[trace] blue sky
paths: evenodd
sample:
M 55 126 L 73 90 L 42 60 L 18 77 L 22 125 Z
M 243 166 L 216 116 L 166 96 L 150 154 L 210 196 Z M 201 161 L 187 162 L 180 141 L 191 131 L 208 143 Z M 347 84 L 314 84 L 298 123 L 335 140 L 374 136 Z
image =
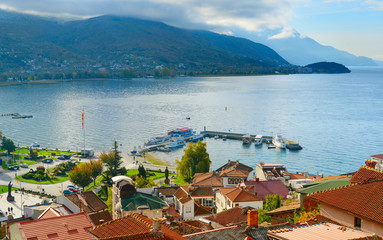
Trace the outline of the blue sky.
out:
M 180 27 L 210 30 L 229 34 L 239 29 L 243 31 L 257 31 L 272 30 L 281 33 L 274 37 L 288 37 L 294 30 L 298 31 L 301 35 L 310 37 L 322 44 L 332 46 L 338 49 L 347 51 L 358 56 L 365 56 L 383 61 L 383 4 L 383 0 L 235 0 L 105 0 L 1 0 L 0 5 L 1 9 L 44 15 L 51 15 L 68 18 L 89 17 L 107 14 L 115 14 L 156 20 Z
M 358 1 L 346 0 L 332 1 L 308 1 L 305 3 L 296 3 L 294 6 L 294 17 L 288 22 L 292 27 L 302 34 L 310 37 L 322 44 L 332 46 L 341 50 L 345 50 L 356 55 L 369 57 L 383 61 L 383 1 Z

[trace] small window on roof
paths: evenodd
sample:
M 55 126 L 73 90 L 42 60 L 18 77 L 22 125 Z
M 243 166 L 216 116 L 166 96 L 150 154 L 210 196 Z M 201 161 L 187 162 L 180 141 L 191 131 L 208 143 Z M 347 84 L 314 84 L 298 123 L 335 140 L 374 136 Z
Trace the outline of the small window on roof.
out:
M 77 234 L 78 232 L 78 230 L 76 229 L 72 229 L 74 230 L 68 230 L 68 234 Z

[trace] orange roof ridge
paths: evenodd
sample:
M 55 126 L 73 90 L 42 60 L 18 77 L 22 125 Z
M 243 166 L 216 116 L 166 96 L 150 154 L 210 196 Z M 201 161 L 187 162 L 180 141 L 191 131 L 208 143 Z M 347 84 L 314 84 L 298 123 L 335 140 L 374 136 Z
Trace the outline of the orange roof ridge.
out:
M 352 184 L 341 186 L 336 187 L 324 190 L 322 190 L 314 192 L 308 194 L 307 196 L 309 196 L 320 193 L 328 192 L 341 189 L 351 187 L 353 186 L 363 184 L 361 183 L 352 183 Z
M 374 168 L 368 167 L 364 165 L 360 167 L 363 168 L 377 172 L 382 173 L 383 173 L 383 170 L 381 170 Z

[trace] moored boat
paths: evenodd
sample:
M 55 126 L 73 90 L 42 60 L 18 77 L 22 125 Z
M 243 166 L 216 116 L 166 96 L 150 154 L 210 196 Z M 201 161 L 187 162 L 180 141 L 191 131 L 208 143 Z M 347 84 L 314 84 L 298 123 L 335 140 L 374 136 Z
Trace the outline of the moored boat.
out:
M 252 140 L 251 141 L 251 137 L 248 133 L 246 136 L 245 134 L 242 138 L 243 145 L 244 144 L 250 144 Z
M 168 144 L 167 143 L 166 147 L 171 148 L 176 148 L 183 147 L 185 144 L 184 138 L 178 137 L 176 138 L 172 138 Z
M 195 135 L 190 138 L 190 141 L 195 142 L 202 141 L 204 138 L 204 136 L 200 134 L 196 135 Z
M 263 136 L 261 135 L 256 135 L 254 138 L 254 144 L 257 145 L 261 145 L 263 142 Z
M 274 145 L 279 148 L 281 149 L 285 149 L 286 147 L 286 143 L 284 141 L 284 139 L 283 139 L 281 134 L 277 134 L 272 140 L 273 145 Z
M 150 139 L 146 142 L 145 143 L 144 145 L 147 146 L 160 144 L 166 142 L 170 140 L 170 137 L 164 136 L 166 137 L 154 137 Z
M 171 137 L 180 137 L 185 138 L 190 137 L 196 134 L 196 132 L 191 128 L 186 127 L 182 128 L 179 128 L 171 130 L 168 131 L 168 136 Z
M 302 148 L 299 143 L 300 142 L 288 140 L 285 139 L 286 147 L 287 148 L 290 150 L 301 150 Z

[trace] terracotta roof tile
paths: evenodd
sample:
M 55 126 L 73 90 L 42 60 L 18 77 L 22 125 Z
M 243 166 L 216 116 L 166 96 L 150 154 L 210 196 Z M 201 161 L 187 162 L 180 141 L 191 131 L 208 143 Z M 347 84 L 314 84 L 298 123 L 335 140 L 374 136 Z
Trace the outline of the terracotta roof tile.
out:
M 223 171 L 221 170 L 235 167 L 241 170 L 243 170 L 249 173 L 249 172 L 253 171 L 253 168 L 241 163 L 238 161 L 234 161 L 228 160 L 228 162 L 224 165 L 216 170 L 218 172 Z
M 196 173 L 193 177 L 193 179 L 192 184 L 195 186 L 203 186 L 218 187 L 223 186 L 222 179 L 221 177 L 214 172 L 211 172 L 207 173 Z
M 365 182 L 371 179 L 383 179 L 383 171 L 368 167 L 364 166 L 362 166 L 354 175 L 351 179 L 350 182 L 353 183 L 360 183 Z
M 87 192 L 79 193 L 74 193 L 66 195 L 64 196 L 78 207 L 87 213 L 96 212 L 109 208 L 108 207 L 103 200 L 98 197 L 93 191 L 85 191 Z
M 237 169 L 239 168 L 233 168 L 229 169 L 225 169 L 221 171 L 220 176 L 221 177 L 238 177 L 247 178 L 249 174 L 249 172 L 243 170 Z
M 376 158 L 383 159 L 383 154 L 379 154 L 375 155 L 371 155 L 372 158 Z
M 241 188 L 237 188 L 227 193 L 226 196 L 228 198 L 233 202 L 241 202 L 258 201 L 262 201 L 262 199 L 254 195 L 254 194 L 244 190 Z
M 230 209 L 229 209 L 205 218 L 206 219 L 211 221 L 216 222 L 223 226 L 235 225 L 245 223 L 247 222 L 247 210 L 250 209 L 254 209 L 250 207 L 247 208 L 235 207 Z
M 378 181 L 365 184 L 356 184 L 338 188 L 322 192 L 307 195 L 307 198 L 312 199 L 331 206 L 353 214 L 362 218 L 371 220 L 381 224 L 383 224 L 383 208 L 380 206 L 383 206 L 383 181 Z
M 194 215 L 197 216 L 212 214 L 213 209 L 211 208 L 209 208 L 200 204 L 196 201 L 194 201 Z
M 104 210 L 104 211 L 94 213 L 90 213 L 89 216 L 89 217 L 96 226 L 102 224 L 103 222 L 107 222 L 113 220 L 112 216 L 111 215 L 108 210 Z
M 180 187 L 158 187 L 157 189 L 158 193 L 163 195 L 164 196 L 173 196 L 175 193 L 179 188 Z
M 152 220 L 144 216 L 135 213 L 124 217 L 107 222 L 88 231 L 99 239 L 138 239 L 143 239 L 158 240 L 169 239 L 173 240 L 180 239 L 185 239 L 180 235 L 161 225 L 160 229 L 163 234 L 158 233 L 152 233 Z
M 38 220 L 29 221 L 18 223 L 20 231 L 25 238 L 26 239 L 47 239 L 50 237 L 57 236 L 56 239 L 71 239 L 75 240 L 88 239 L 93 239 L 91 235 L 88 233 L 88 229 L 92 228 L 94 226 L 88 217 L 86 213 L 82 212 L 80 213 L 63 216 L 49 218 Z

